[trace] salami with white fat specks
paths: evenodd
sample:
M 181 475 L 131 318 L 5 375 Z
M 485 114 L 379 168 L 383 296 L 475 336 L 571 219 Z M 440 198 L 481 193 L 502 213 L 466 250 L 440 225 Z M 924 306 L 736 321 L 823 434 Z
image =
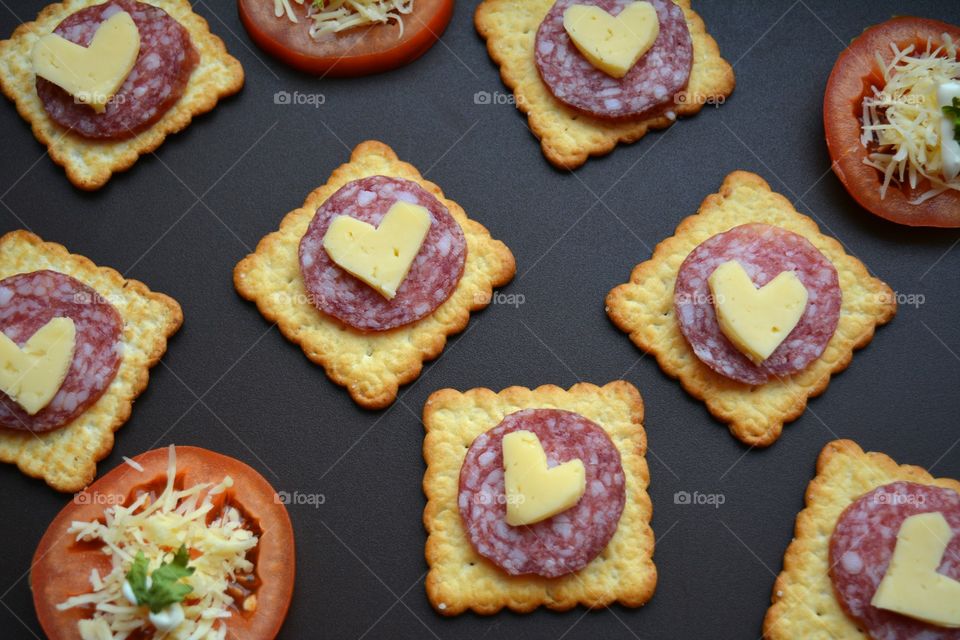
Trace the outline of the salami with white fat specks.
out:
M 67 425 L 99 399 L 114 379 L 121 361 L 123 320 L 117 310 L 93 289 L 71 277 L 55 271 L 43 270 L 11 276 L 0 281 L 0 331 L 21 347 L 40 329 L 51 320 L 58 317 L 71 318 L 75 324 L 76 334 L 73 360 L 61 387 L 48 405 L 32 416 L 7 395 L 0 391 L 0 427 L 37 432 L 53 430 Z
M 300 268 L 309 299 L 319 310 L 360 331 L 385 331 L 409 324 L 427 316 L 448 299 L 456 288 L 464 271 L 467 247 L 463 230 L 444 205 L 433 195 L 413 181 L 385 176 L 372 176 L 347 183 L 321 205 L 301 241 L 299 249 Z M 401 283 L 393 300 L 388 300 L 371 287 L 334 263 L 323 248 L 323 239 L 333 218 L 343 214 L 377 227 L 393 205 L 399 200 L 425 207 L 430 214 L 431 226 L 405 280 Z
M 102 113 L 97 113 L 90 105 L 79 103 L 65 90 L 43 78 L 37 77 L 36 88 L 44 108 L 53 121 L 81 136 L 94 139 L 119 139 L 133 136 L 158 120 L 181 98 L 199 58 L 186 29 L 162 9 L 136 0 L 112 0 L 82 9 L 64 19 L 53 32 L 68 40 L 83 46 L 89 45 L 101 23 L 122 10 L 128 12 L 139 30 L 140 50 L 134 66 L 123 84 Z
M 803 370 L 821 355 L 835 332 L 839 321 L 842 298 L 838 275 L 834 265 L 816 247 L 803 237 L 779 227 L 757 223 L 739 226 L 708 239 L 691 252 L 679 269 L 675 286 L 674 302 L 676 315 L 681 331 L 699 359 L 712 369 L 728 378 L 752 385 L 762 384 L 775 377 L 782 378 Z M 718 266 L 732 260 L 737 261 L 745 270 L 756 286 L 764 286 L 781 273 L 793 271 L 808 290 L 808 303 L 798 324 L 766 361 L 757 365 L 735 347 L 724 335 L 718 322 L 708 279 Z
M 476 438 L 467 452 L 460 474 L 458 505 L 464 527 L 475 550 L 511 575 L 534 574 L 550 578 L 568 574 L 580 570 L 602 552 L 616 531 L 626 501 L 625 478 L 619 452 L 602 427 L 577 413 L 553 409 L 529 409 L 510 414 L 496 427 Z M 582 460 L 585 468 L 586 491 L 575 507 L 532 525 L 514 527 L 506 524 L 506 502 L 502 447 L 504 435 L 519 430 L 527 430 L 538 436 L 551 467 L 575 459 Z
M 878 488 L 858 499 L 843 512 L 830 539 L 830 572 L 836 597 L 847 614 L 854 618 L 872 640 L 960 640 L 960 629 L 948 629 L 928 624 L 897 613 L 877 608 L 870 604 L 887 570 L 895 549 L 899 530 L 904 521 L 911 516 L 933 512 L 942 513 L 952 529 L 953 533 L 938 572 L 960 581 L 960 494 L 950 489 L 908 482 L 896 482 Z
M 667 111 L 688 84 L 693 61 L 692 39 L 682 9 L 670 0 L 650 0 L 657 13 L 660 23 L 660 32 L 653 45 L 622 78 L 615 78 L 595 67 L 580 53 L 562 25 L 564 13 L 572 5 L 595 5 L 615 16 L 635 0 L 557 0 L 540 25 L 536 38 L 535 60 L 542 79 L 557 99 L 573 108 L 601 118 L 637 118 L 658 115 Z

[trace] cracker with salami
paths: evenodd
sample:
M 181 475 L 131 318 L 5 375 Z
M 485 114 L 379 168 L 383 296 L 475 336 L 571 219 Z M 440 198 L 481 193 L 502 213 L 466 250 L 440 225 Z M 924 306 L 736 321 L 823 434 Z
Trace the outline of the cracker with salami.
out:
M 514 91 L 517 108 L 528 115 L 530 129 L 541 142 L 544 155 L 557 168 L 574 169 L 591 157 L 610 153 L 618 143 L 634 143 L 650 130 L 670 127 L 678 117 L 697 114 L 706 104 L 721 104 L 735 87 L 734 72 L 688 0 L 484 0 L 477 9 L 474 24 L 487 43 L 489 55 L 500 67 L 503 82 Z
M 346 387 L 357 404 L 373 409 L 386 407 L 395 400 L 399 386 L 417 378 L 424 362 L 440 355 L 448 336 L 466 329 L 471 312 L 488 306 L 494 288 L 510 282 L 516 270 L 512 252 L 481 225 L 467 217 L 463 209 L 384 144 L 370 140 L 355 147 L 349 162 L 335 170 L 325 185 L 311 193 L 302 207 L 287 214 L 278 230 L 263 238 L 255 251 L 236 265 L 233 282 L 241 296 L 255 302 L 263 315 L 272 322 L 314 362 L 324 367 L 331 380 Z
M 164 355 L 168 338 L 180 328 L 183 318 L 180 306 L 168 296 L 151 291 L 139 281 L 126 279 L 113 269 L 98 267 L 82 256 L 71 254 L 61 245 L 45 242 L 27 231 L 14 231 L 0 238 L 0 442 L 0 461 L 14 463 L 27 475 L 43 479 L 59 491 L 78 491 L 94 479 L 97 462 L 112 450 L 114 433 L 130 417 L 133 401 L 147 386 L 149 369 Z
M 802 214 L 757 175 L 740 171 L 726 177 L 719 193 L 708 196 L 697 213 L 678 225 L 675 235 L 659 244 L 651 259 L 636 266 L 628 282 L 613 289 L 606 298 L 608 316 L 640 348 L 655 355 L 665 373 L 679 379 L 686 391 L 705 402 L 712 415 L 728 424 L 731 434 L 750 446 L 767 446 L 778 440 L 784 424 L 801 416 L 809 399 L 825 391 L 832 375 L 848 367 L 854 351 L 870 343 L 876 327 L 890 321 L 896 313 L 895 297 L 888 286 L 872 276 L 858 259 L 845 253 L 839 242 L 821 233 L 815 222 Z
M 130 169 L 140 156 L 158 148 L 167 136 L 186 128 L 194 117 L 212 110 L 220 99 L 240 91 L 245 77 L 240 63 L 228 53 L 221 39 L 210 32 L 207 22 L 194 12 L 188 0 L 68 0 L 45 7 L 34 21 L 20 25 L 9 39 L 0 41 L 0 88 L 15 104 L 20 115 L 29 122 L 38 141 L 45 145 L 52 160 L 65 168 L 69 180 L 80 189 L 95 190 L 105 185 L 114 173 Z
M 898 464 L 885 454 L 864 451 L 849 439 L 828 443 L 819 456 L 816 476 L 806 491 L 805 508 L 797 517 L 794 538 L 787 549 L 782 570 L 772 591 L 772 604 L 764 620 L 764 637 L 768 640 L 825 637 L 848 640 L 875 640 L 901 638 L 954 639 L 960 635 L 960 483 L 952 479 L 934 478 L 923 468 Z
M 428 501 L 423 518 L 428 534 L 425 553 L 430 569 L 425 583 L 428 596 L 437 613 L 454 616 L 468 610 L 490 615 L 504 608 L 526 613 L 540 606 L 563 611 L 579 605 L 591 608 L 619 604 L 640 607 L 652 597 L 658 579 L 653 556 L 652 507 L 649 495 L 642 399 L 635 387 L 621 380 L 600 387 L 582 382 L 567 390 L 549 384 L 533 390 L 514 386 L 497 393 L 488 389 L 473 389 L 463 393 L 448 388 L 430 395 L 424 410 L 425 439 L 423 449 L 427 466 L 423 486 Z

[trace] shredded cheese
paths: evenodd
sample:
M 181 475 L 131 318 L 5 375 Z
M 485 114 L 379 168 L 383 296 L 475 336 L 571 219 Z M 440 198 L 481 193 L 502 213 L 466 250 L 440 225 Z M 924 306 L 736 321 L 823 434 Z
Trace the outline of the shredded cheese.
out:
M 893 59 L 885 64 L 878 52 L 877 59 L 883 71 L 885 86 L 881 89 L 871 87 L 873 95 L 864 98 L 862 108 L 862 128 L 861 143 L 868 148 L 871 143 L 875 146 L 863 162 L 881 172 L 883 180 L 880 190 L 881 199 L 885 198 L 891 183 L 908 184 L 915 190 L 923 178 L 929 182 L 930 188 L 913 200 L 912 204 L 919 204 L 948 190 L 960 190 L 960 178 L 946 179 L 942 154 L 942 126 L 944 115 L 937 102 L 937 89 L 940 84 L 960 79 L 960 64 L 957 60 L 957 46 L 947 34 L 942 34 L 941 42 L 936 45 L 929 39 L 925 51 L 916 54 L 914 44 L 902 50 L 892 43 Z
M 72 597 L 57 606 L 60 611 L 79 607 L 92 608 L 91 617 L 80 621 L 78 627 L 82 640 L 123 640 L 136 631 L 176 640 L 222 640 L 227 637 L 227 629 L 222 620 L 230 617 L 234 601 L 226 590 L 240 576 L 251 573 L 255 567 L 246 558 L 247 552 L 257 545 L 259 539 L 245 528 L 240 513 L 233 507 L 228 508 L 207 526 L 206 515 L 213 509 L 212 498 L 232 486 L 233 480 L 227 475 L 219 484 L 203 483 L 179 490 L 174 489 L 176 473 L 176 452 L 171 444 L 165 489 L 153 502 L 145 493 L 128 506 L 111 506 L 104 511 L 104 521 L 74 521 L 68 531 L 79 541 L 97 541 L 103 543 L 103 551 L 111 560 L 112 570 L 104 577 L 94 569 L 89 577 L 92 592 Z M 185 618 L 178 626 L 165 634 L 158 631 L 150 624 L 148 607 L 132 605 L 122 592 L 126 576 L 139 550 L 150 560 L 150 573 L 157 568 L 166 555 L 179 548 L 184 543 L 194 556 L 188 564 L 196 570 L 186 581 L 194 589 L 181 604 Z
M 310 0 L 307 13 L 307 18 L 313 22 L 309 32 L 312 38 L 318 39 L 324 35 L 373 24 L 385 24 L 393 20 L 400 26 L 398 37 L 402 37 L 404 28 L 403 16 L 412 13 L 414 0 Z M 289 0 L 274 0 L 275 15 L 278 19 L 285 15 L 293 23 L 299 22 Z M 292 0 L 301 6 L 305 0 Z

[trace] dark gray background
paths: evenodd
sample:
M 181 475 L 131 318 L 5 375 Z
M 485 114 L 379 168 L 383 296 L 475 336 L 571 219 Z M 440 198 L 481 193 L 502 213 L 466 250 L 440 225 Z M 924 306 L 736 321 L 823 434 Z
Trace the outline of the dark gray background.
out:
M 108 471 L 127 457 L 170 442 L 203 446 L 240 458 L 259 470 L 281 491 L 324 495 L 323 506 L 290 506 L 298 546 L 297 585 L 282 638 L 472 638 L 523 635 L 528 638 L 759 638 L 761 623 L 819 449 L 840 436 L 945 476 L 960 477 L 957 389 L 960 383 L 960 254 L 957 231 L 908 229 L 883 222 L 858 208 L 831 172 L 822 132 L 821 95 L 837 54 L 861 29 L 902 12 L 960 23 L 960 4 L 953 1 L 699 1 L 695 3 L 726 58 L 735 64 L 738 86 L 730 101 L 569 173 L 551 170 L 520 114 L 509 104 L 476 104 L 475 93 L 489 91 L 495 103 L 508 94 L 472 25 L 473 3 L 461 2 L 443 41 L 410 67 L 372 78 L 318 80 L 289 70 L 252 47 L 229 0 L 201 0 L 196 7 L 246 67 L 247 87 L 93 195 L 77 191 L 48 159 L 10 103 L 0 105 L 4 141 L 0 177 L 0 229 L 25 228 L 179 299 L 187 319 L 100 470 Z M 646 401 L 659 584 L 652 602 L 643 608 L 443 619 L 432 612 L 424 592 L 421 407 L 434 389 L 607 382 L 623 377 L 638 386 Z M 610 324 L 602 299 L 735 168 L 756 171 L 816 220 L 907 300 L 896 317 L 770 449 L 749 451 Z M 364 412 L 232 290 L 232 267 L 366 138 L 386 141 L 513 249 L 518 275 L 504 291 L 525 297 L 521 306 L 496 305 L 474 316 L 469 327 L 386 412 Z M 42 638 L 32 605 L 27 573 L 33 551 L 47 524 L 69 499 L 7 465 L 0 466 L 0 637 Z M 41 0 L 1 0 L 0 35 L 41 10 Z M 674 504 L 677 491 L 724 495 L 720 508 Z M 278 91 L 324 94 L 323 106 L 274 104 Z

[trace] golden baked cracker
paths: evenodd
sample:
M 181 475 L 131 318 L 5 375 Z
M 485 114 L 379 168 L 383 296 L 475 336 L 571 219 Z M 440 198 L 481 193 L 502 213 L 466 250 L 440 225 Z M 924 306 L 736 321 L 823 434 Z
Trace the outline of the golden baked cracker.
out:
M 69 253 L 62 245 L 43 241 L 37 236 L 26 231 L 13 231 L 0 238 L 0 279 L 21 273 L 47 269 L 66 274 L 88 285 L 116 308 L 123 320 L 122 357 L 116 376 L 99 400 L 65 427 L 44 433 L 0 429 L 0 461 L 14 463 L 27 475 L 41 479 L 58 491 L 77 492 L 91 482 L 96 475 L 96 463 L 107 455 L 113 447 L 114 433 L 130 416 L 133 401 L 147 386 L 149 369 L 157 363 L 166 350 L 167 339 L 179 329 L 183 320 L 180 304 L 164 294 L 153 292 L 141 282 L 125 278 L 113 269 L 97 266 L 85 257 Z
M 590 608 L 607 606 L 615 602 L 632 607 L 642 606 L 652 597 L 658 578 L 653 560 L 654 538 L 651 527 L 652 505 L 647 490 L 649 484 L 642 398 L 635 387 L 624 381 L 615 381 L 601 387 L 582 382 L 567 390 L 548 384 L 533 390 L 514 386 L 497 393 L 480 387 L 463 393 L 447 388 L 433 393 L 425 404 L 423 420 L 426 431 L 423 452 L 427 467 L 422 485 L 428 501 L 422 518 L 428 534 L 424 556 L 430 568 L 425 585 L 431 605 L 442 615 L 457 615 L 468 609 L 480 614 L 493 614 L 505 607 L 517 612 L 528 612 L 542 605 L 555 610 L 567 610 L 579 604 Z M 603 427 L 619 451 L 626 479 L 626 502 L 617 530 L 605 550 L 583 569 L 570 575 L 550 579 L 537 576 L 510 576 L 475 551 L 464 531 L 458 507 L 459 475 L 467 450 L 476 437 L 498 425 L 506 415 L 528 408 L 555 408 L 579 413 Z
M 693 396 L 704 401 L 712 415 L 727 423 L 732 434 L 746 444 L 763 447 L 772 444 L 780 435 L 784 424 L 801 416 L 809 399 L 825 391 L 832 375 L 848 367 L 854 351 L 870 343 L 876 326 L 889 322 L 896 313 L 895 295 L 885 283 L 871 276 L 861 261 L 845 253 L 840 243 L 821 233 L 813 220 L 797 212 L 785 197 L 773 192 L 761 177 L 741 170 L 728 175 L 718 193 L 706 197 L 698 213 L 685 219 L 677 228 L 675 235 L 658 244 L 651 259 L 636 266 L 629 282 L 613 289 L 606 298 L 608 316 L 644 351 L 654 354 L 665 373 L 680 380 L 683 387 Z M 751 221 L 775 225 L 805 237 L 835 265 L 843 295 L 838 328 L 821 356 L 801 372 L 754 387 L 721 376 L 699 360 L 682 334 L 674 312 L 674 286 L 679 267 L 689 253 L 708 238 Z
M 163 9 L 189 31 L 193 45 L 200 57 L 181 98 L 162 118 L 147 129 L 130 138 L 119 140 L 92 140 L 71 133 L 49 118 L 37 94 L 35 86 L 36 78 L 32 67 L 31 52 L 37 40 L 50 33 L 68 16 L 86 7 L 100 4 L 102 0 L 67 0 L 44 7 L 35 21 L 23 24 L 16 29 L 10 39 L 0 41 L 0 88 L 7 97 L 14 101 L 21 116 L 31 124 L 35 137 L 44 145 L 53 161 L 65 168 L 68 178 L 76 187 L 86 190 L 98 190 L 110 179 L 113 173 L 128 170 L 141 155 L 155 151 L 168 135 L 186 128 L 194 117 L 212 110 L 220 98 L 234 94 L 243 87 L 244 73 L 239 61 L 228 54 L 222 40 L 210 32 L 206 20 L 194 13 L 189 0 L 141 0 Z
M 850 504 L 865 494 L 881 486 L 898 481 L 906 481 L 942 487 L 960 492 L 960 482 L 950 479 L 934 478 L 923 468 L 898 464 L 886 455 L 879 453 L 866 453 L 855 443 L 849 440 L 837 440 L 826 445 L 818 459 L 816 476 L 806 491 L 805 508 L 797 517 L 794 537 L 787 550 L 782 571 L 776 581 L 771 597 L 772 603 L 764 619 L 764 637 L 768 640 L 790 640 L 824 638 L 835 640 L 869 640 L 868 636 L 857 628 L 857 624 L 845 614 L 835 596 L 829 572 L 829 542 L 841 514 Z
M 686 92 L 677 95 L 673 119 L 665 115 L 644 120 L 612 120 L 593 117 L 573 109 L 556 99 L 542 80 L 535 62 L 535 45 L 537 29 L 556 0 L 484 0 L 475 12 L 475 26 L 487 43 L 489 55 L 500 67 L 502 80 L 514 93 L 517 108 L 528 115 L 530 129 L 541 142 L 543 153 L 554 166 L 563 169 L 574 169 L 585 163 L 588 157 L 604 155 L 612 151 L 618 143 L 632 143 L 643 137 L 649 130 L 669 127 L 677 117 L 694 115 L 700 111 L 704 104 L 721 102 L 732 93 L 735 86 L 734 72 L 729 63 L 721 57 L 717 43 L 709 34 L 702 19 L 690 6 L 690 0 L 674 0 L 683 9 L 692 40 L 694 59 Z
M 492 238 L 483 226 L 469 218 L 457 203 L 446 198 L 437 185 L 424 179 L 414 166 L 400 161 L 391 147 L 376 141 L 366 141 L 354 148 L 349 162 L 336 169 L 325 184 L 311 193 L 302 207 L 286 214 L 278 231 L 263 237 L 255 252 L 238 263 L 234 271 L 234 285 L 241 296 L 256 303 L 264 317 L 277 324 L 285 337 L 300 346 L 309 359 L 322 366 L 333 381 L 347 388 L 355 402 L 369 409 L 385 408 L 395 400 L 399 386 L 417 378 L 424 362 L 440 355 L 448 336 L 466 329 L 471 311 L 486 307 L 491 301 L 493 288 L 507 284 L 515 274 L 514 257 L 505 244 Z M 385 332 L 361 332 L 319 311 L 310 301 L 301 278 L 298 251 L 300 241 L 320 205 L 346 183 L 373 175 L 385 175 L 414 181 L 438 198 L 447 208 L 464 232 L 468 249 L 463 276 L 451 296 L 430 315 L 414 323 Z

